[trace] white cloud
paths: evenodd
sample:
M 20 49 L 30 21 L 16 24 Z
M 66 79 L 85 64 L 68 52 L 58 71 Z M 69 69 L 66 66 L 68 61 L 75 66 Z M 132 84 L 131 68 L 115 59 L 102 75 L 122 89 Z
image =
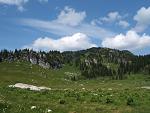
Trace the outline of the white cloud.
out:
M 30 0 L 0 0 L 0 4 L 4 4 L 9 5 L 17 6 L 18 10 L 23 11 L 24 10 L 23 5 L 29 1 Z
M 92 20 L 91 23 L 93 25 L 102 25 L 103 23 L 107 24 L 106 23 L 110 24 L 111 23 L 112 24 L 121 26 L 122 28 L 126 28 L 130 26 L 130 25 L 127 21 L 123 20 L 126 16 L 127 18 L 127 14 L 125 15 L 120 15 L 119 12 L 115 12 L 117 11 L 108 13 L 106 17 L 102 17 L 97 19 Z
M 1 4 L 14 5 L 20 6 L 21 5 L 24 3 L 28 2 L 28 0 L 0 0 L 0 2 Z
M 57 22 L 61 24 L 73 26 L 77 26 L 78 25 L 84 20 L 86 16 L 86 12 L 76 12 L 73 8 L 69 8 L 67 5 L 64 9 L 64 10 L 61 11 L 57 18 L 57 20 L 54 20 Z
M 108 30 L 98 26 L 94 26 L 90 24 L 86 23 L 81 23 L 81 24 L 77 26 L 73 26 L 61 24 L 56 22 L 57 21 L 45 21 L 33 19 L 21 19 L 20 22 L 23 26 L 27 26 L 32 28 L 40 30 L 40 31 L 49 32 L 58 36 L 70 35 L 78 32 L 81 32 L 91 37 L 96 38 L 102 39 L 103 38 L 113 36 L 116 34 Z M 17 21 L 18 23 L 18 20 Z
M 105 47 L 118 49 L 122 49 L 133 50 L 144 48 L 148 46 L 150 46 L 150 36 L 145 34 L 144 34 L 141 36 L 134 31 L 129 31 L 125 34 L 127 35 L 121 34 L 114 36 L 116 37 L 111 38 L 107 38 L 102 41 L 102 46 Z
M 118 25 L 124 28 L 126 28 L 130 26 L 130 25 L 127 21 L 121 20 L 118 22 Z
M 43 31 L 49 32 L 54 34 L 57 35 L 62 36 L 67 35 L 71 35 L 78 32 L 81 32 L 91 37 L 98 38 L 104 38 L 110 36 L 114 36 L 114 33 L 110 31 L 107 29 L 105 29 L 96 25 L 92 25 L 84 21 L 84 20 L 86 16 L 86 12 L 82 11 L 81 12 L 77 12 L 72 8 L 70 8 L 66 6 L 60 13 L 56 18 L 55 20 L 47 21 L 40 20 L 34 19 L 22 19 L 20 20 L 20 24 Z M 17 21 L 18 23 L 18 20 Z
M 136 15 L 134 16 L 134 20 L 138 22 L 137 23 L 134 29 L 135 31 L 140 32 L 144 31 L 146 29 L 146 27 L 147 29 L 150 24 L 150 7 L 147 8 L 143 7 L 142 8 L 138 10 Z
M 97 47 L 97 45 L 90 42 L 90 40 L 88 36 L 82 33 L 75 33 L 77 34 L 73 34 L 72 36 L 67 36 L 59 38 L 60 39 L 55 39 L 47 37 L 43 38 L 39 38 L 36 40 L 30 45 L 25 46 L 22 48 L 28 48 L 36 50 L 55 50 L 64 51 L 73 50 L 71 51 L 85 49 L 92 47 Z
M 91 21 L 91 25 L 102 25 L 103 23 L 102 24 L 101 20 L 97 19 L 95 19 Z
M 0 4 L 11 5 L 12 6 L 16 6 L 19 11 L 24 11 L 25 10 L 23 6 L 25 4 L 30 1 L 32 0 L 0 0 Z M 38 0 L 38 2 L 48 2 L 48 0 Z
M 107 17 L 103 17 L 99 19 L 102 21 L 105 22 L 113 22 L 117 20 L 119 20 L 123 17 L 117 12 L 112 12 L 108 13 Z
M 37 0 L 42 3 L 43 2 L 48 2 L 48 0 Z

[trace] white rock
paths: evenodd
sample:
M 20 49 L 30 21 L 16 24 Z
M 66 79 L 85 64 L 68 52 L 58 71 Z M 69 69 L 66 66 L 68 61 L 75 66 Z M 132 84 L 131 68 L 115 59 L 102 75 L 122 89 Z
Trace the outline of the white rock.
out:
M 96 96 L 99 95 L 95 93 L 92 95 Z
M 150 89 L 150 86 L 142 86 L 144 87 L 140 87 L 146 89 Z
M 47 112 L 52 112 L 52 110 L 50 109 L 48 109 Z
M 31 109 L 36 109 L 36 106 L 31 106 Z
M 108 88 L 108 90 L 112 90 L 112 88 Z
M 45 87 L 39 87 L 41 91 L 42 90 L 51 90 L 51 88 Z
M 80 84 L 80 86 L 85 86 L 82 84 Z
M 84 90 L 85 90 L 85 88 L 81 88 Z
M 45 87 L 39 87 L 32 85 L 20 83 L 16 83 L 15 85 L 10 85 L 8 86 L 14 88 L 15 86 L 15 88 L 28 89 L 34 91 L 48 90 L 51 90 L 51 88 Z

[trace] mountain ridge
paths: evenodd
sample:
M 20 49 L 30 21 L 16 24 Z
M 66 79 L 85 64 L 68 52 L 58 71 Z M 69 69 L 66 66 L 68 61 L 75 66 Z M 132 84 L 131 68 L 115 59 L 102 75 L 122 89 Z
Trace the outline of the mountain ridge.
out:
M 15 49 L 15 51 L 9 51 L 5 49 L 0 52 L 0 60 L 1 62 L 6 61 L 10 62 L 15 61 L 26 61 L 36 65 L 36 64 L 44 68 L 49 69 L 57 69 L 61 68 L 66 64 L 73 65 L 80 70 L 81 74 L 81 76 L 83 76 L 86 78 L 90 78 L 103 77 L 108 76 L 113 79 L 124 79 L 126 74 L 143 72 L 147 74 L 150 74 L 150 55 L 146 55 L 140 56 L 135 55 L 129 51 L 127 50 L 119 50 L 115 49 L 105 48 L 98 47 L 98 48 L 95 47 L 84 50 L 74 51 L 63 51 L 65 52 L 53 51 L 46 52 L 44 51 L 38 51 L 38 52 L 31 50 L 27 49 L 19 50 Z M 74 80 L 78 79 L 78 77 L 73 77 L 73 81 Z

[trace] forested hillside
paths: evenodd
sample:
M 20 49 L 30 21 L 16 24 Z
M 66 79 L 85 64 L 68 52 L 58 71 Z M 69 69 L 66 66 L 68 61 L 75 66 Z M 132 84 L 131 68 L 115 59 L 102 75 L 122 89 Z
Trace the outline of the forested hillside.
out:
M 0 53 L 0 62 L 5 62 L 5 61 L 9 62 L 18 61 L 26 61 L 31 63 L 32 64 L 38 65 L 44 68 L 53 69 L 59 69 L 63 67 L 65 65 L 72 65 L 79 69 L 81 73 L 80 75 L 74 75 L 71 80 L 76 80 L 84 77 L 89 79 L 99 77 L 109 77 L 113 79 L 123 79 L 127 76 L 125 74 L 138 73 L 150 74 L 150 55 L 138 56 L 137 56 L 126 50 L 120 51 L 115 49 L 103 48 L 90 48 L 90 49 L 78 51 L 65 51 L 67 52 L 51 51 L 47 52 L 41 51 L 38 52 L 31 50 L 28 49 L 11 51 L 6 50 L 2 50 Z

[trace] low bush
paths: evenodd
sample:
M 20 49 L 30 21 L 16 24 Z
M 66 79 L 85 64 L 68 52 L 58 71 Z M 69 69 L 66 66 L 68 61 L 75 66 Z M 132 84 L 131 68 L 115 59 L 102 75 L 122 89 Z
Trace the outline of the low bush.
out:
M 106 98 L 106 103 L 109 104 L 109 103 L 113 103 L 113 99 L 109 97 Z
M 61 104 L 65 104 L 67 102 L 63 99 L 60 99 L 59 102 Z
M 127 99 L 127 103 L 125 104 L 130 105 L 134 105 L 134 101 L 132 97 L 128 97 Z

